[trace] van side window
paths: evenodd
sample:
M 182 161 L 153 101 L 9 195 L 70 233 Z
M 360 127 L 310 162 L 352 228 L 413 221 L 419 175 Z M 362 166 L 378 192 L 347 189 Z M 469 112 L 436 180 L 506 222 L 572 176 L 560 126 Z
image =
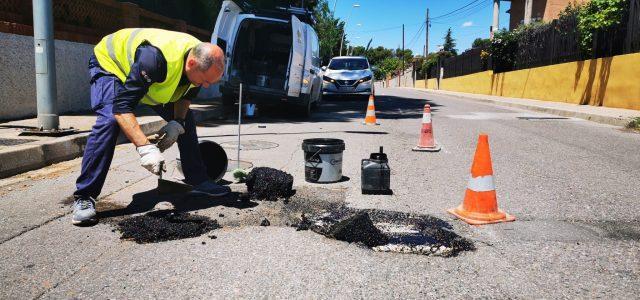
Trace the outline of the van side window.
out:
M 320 67 L 321 61 L 319 51 L 318 38 L 316 32 L 312 29 L 309 31 L 312 33 L 311 38 L 311 42 L 312 62 L 313 66 L 318 67 Z

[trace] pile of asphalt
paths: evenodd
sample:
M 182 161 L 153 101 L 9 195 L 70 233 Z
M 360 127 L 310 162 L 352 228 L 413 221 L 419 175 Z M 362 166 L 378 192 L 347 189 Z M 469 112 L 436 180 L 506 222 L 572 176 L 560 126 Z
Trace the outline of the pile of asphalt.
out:
M 151 243 L 195 237 L 202 235 L 220 227 L 217 221 L 204 216 L 192 215 L 188 213 L 169 210 L 162 210 L 147 213 L 147 214 L 127 218 L 117 223 L 117 228 L 122 234 L 121 239 L 128 240 L 132 240 L 138 243 Z
M 373 247 L 387 244 L 389 238 L 378 229 L 375 226 L 371 220 L 369 214 L 365 211 L 361 211 L 352 216 L 345 219 L 331 226 L 327 235 L 328 236 L 333 238 L 351 243 L 361 243 L 369 247 Z
M 276 201 L 280 198 L 289 198 L 293 193 L 293 176 L 283 171 L 266 167 L 254 168 L 246 177 L 246 184 L 248 192 L 250 198 L 256 200 L 261 200 Z

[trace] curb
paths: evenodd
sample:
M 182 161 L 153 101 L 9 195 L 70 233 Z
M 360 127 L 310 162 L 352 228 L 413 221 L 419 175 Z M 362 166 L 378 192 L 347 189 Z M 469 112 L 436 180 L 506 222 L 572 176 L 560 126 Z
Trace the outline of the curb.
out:
M 632 120 L 629 118 L 608 116 L 582 112 L 547 107 L 535 105 L 516 103 L 491 99 L 474 97 L 470 95 L 478 95 L 476 94 L 471 94 L 467 95 L 464 93 L 414 88 L 410 88 L 410 89 L 444 95 L 455 96 L 469 100 L 493 104 L 510 107 L 525 109 L 538 112 L 557 115 L 565 117 L 572 117 L 609 125 L 624 127 Z M 543 100 L 535 100 L 539 102 Z M 640 117 L 640 112 L 637 113 Z
M 8 177 L 25 172 L 37 169 L 56 163 L 76 158 L 83 155 L 89 132 L 82 133 L 58 138 L 53 140 L 40 142 L 39 144 L 16 146 L 0 151 L 0 179 Z M 192 109 L 196 122 L 220 116 L 221 112 L 214 106 L 210 105 L 197 105 Z M 166 122 L 161 119 L 139 124 L 145 135 L 149 135 L 158 131 Z M 121 132 L 118 140 L 118 144 L 129 142 Z

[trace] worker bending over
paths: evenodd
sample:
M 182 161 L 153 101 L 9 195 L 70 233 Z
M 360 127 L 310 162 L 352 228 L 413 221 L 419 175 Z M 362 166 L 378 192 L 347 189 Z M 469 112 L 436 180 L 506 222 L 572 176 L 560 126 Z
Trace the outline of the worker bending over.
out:
M 201 86 L 207 87 L 220 80 L 224 70 L 224 53 L 217 45 L 202 42 L 188 34 L 157 29 L 133 28 L 118 31 L 103 38 L 95 47 L 89 62 L 91 93 L 91 108 L 97 115 L 97 119 L 88 138 L 82 162 L 81 173 L 77 180 L 74 196 L 72 223 L 78 225 L 97 223 L 95 201 L 101 191 L 107 175 L 120 131 L 135 145 L 140 157 L 140 164 L 154 174 L 160 174 L 164 159 L 161 153 L 177 142 L 186 183 L 195 186 L 192 192 L 222 197 L 231 191 L 228 187 L 218 185 L 208 178 L 199 150 L 194 117 L 189 109 L 191 101 L 197 94 Z M 140 127 L 132 110 L 140 103 L 148 105 L 168 123 L 159 132 L 160 139 L 157 145 L 150 143 Z

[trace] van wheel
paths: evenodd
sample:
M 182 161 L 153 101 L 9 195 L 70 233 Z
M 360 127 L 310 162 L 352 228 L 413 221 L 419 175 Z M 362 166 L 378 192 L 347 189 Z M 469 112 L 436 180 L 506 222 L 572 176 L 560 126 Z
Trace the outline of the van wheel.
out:
M 297 109 L 298 112 L 300 116 L 304 118 L 307 118 L 311 117 L 312 113 L 312 103 L 309 98 L 305 105 L 298 106 Z
M 322 101 L 323 96 L 322 93 L 319 93 L 317 98 L 316 101 L 313 102 L 312 107 L 313 109 L 317 109 L 320 105 Z

